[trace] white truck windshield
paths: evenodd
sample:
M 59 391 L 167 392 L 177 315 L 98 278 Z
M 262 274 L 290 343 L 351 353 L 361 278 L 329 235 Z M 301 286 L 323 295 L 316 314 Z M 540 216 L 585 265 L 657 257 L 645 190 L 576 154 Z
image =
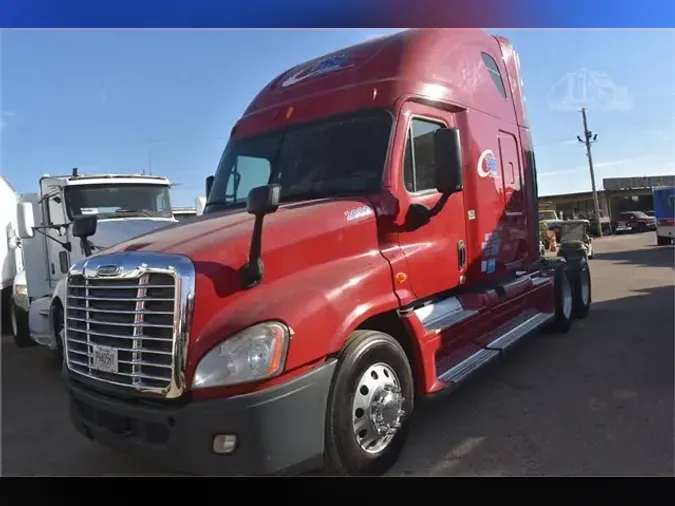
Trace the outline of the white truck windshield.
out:
M 154 217 L 169 218 L 173 216 L 168 187 L 154 184 L 99 184 L 95 185 L 82 185 L 65 187 L 66 208 L 70 220 L 86 215 L 97 215 L 99 219 L 134 217 Z

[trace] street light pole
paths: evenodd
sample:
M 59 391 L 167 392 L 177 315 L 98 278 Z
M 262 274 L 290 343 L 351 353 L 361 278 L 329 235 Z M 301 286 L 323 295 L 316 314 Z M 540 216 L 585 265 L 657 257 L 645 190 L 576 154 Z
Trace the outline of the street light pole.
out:
M 581 143 L 585 144 L 587 153 L 590 173 L 595 216 L 598 229 L 599 236 L 602 237 L 602 225 L 600 219 L 600 209 L 598 197 L 596 189 L 595 179 L 591 148 L 591 144 L 597 141 L 597 134 L 593 134 L 588 128 L 586 110 L 586 108 L 582 108 L 581 111 L 583 121 L 584 135 L 584 140 L 579 136 L 576 137 Z

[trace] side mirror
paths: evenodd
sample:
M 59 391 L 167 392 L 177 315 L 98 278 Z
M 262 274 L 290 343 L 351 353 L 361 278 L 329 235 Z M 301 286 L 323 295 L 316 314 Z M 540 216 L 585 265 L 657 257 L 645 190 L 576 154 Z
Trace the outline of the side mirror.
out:
M 34 228 L 35 226 L 33 210 L 33 204 L 26 202 L 17 204 L 17 216 L 18 234 L 21 239 L 28 239 L 34 237 Z
M 463 169 L 461 148 L 460 133 L 457 128 L 442 128 L 434 131 L 434 153 L 436 169 L 436 188 L 440 193 L 449 194 L 462 190 L 463 186 Z
M 72 226 L 72 232 L 73 236 L 85 240 L 95 234 L 97 229 L 97 216 L 94 215 L 90 216 L 85 216 L 75 219 Z
M 206 202 L 206 198 L 204 197 L 197 197 L 195 200 L 195 204 L 196 214 L 197 216 L 201 216 L 203 214 Z
M 211 175 L 206 178 L 205 183 L 205 196 L 207 200 L 209 196 L 216 176 Z
M 256 216 L 263 216 L 275 212 L 279 206 L 281 185 L 276 184 L 262 186 L 256 187 L 250 190 L 247 201 L 247 212 Z

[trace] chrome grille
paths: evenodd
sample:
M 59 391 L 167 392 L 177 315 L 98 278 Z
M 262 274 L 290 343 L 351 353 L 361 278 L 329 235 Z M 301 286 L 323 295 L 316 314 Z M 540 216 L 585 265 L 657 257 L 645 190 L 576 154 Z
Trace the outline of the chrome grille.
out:
M 174 397 L 181 391 L 190 307 L 186 303 L 192 300 L 194 276 L 182 277 L 173 265 L 148 265 L 146 255 L 129 253 L 94 258 L 87 262 L 73 267 L 68 277 L 65 317 L 67 365 L 72 372 L 107 383 Z M 182 266 L 185 271 L 185 263 L 188 259 L 183 259 Z

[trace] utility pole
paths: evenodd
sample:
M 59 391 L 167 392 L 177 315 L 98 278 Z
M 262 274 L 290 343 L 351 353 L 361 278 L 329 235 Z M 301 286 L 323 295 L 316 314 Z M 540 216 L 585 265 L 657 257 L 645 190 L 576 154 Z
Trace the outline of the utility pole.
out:
M 582 108 L 581 111 L 583 121 L 584 135 L 583 140 L 579 135 L 577 138 L 579 142 L 585 144 L 586 148 L 589 166 L 592 188 L 592 192 L 594 203 L 594 210 L 599 236 L 602 237 L 602 225 L 600 219 L 600 210 L 598 197 L 596 189 L 595 178 L 592 157 L 591 144 L 597 141 L 597 134 L 593 134 L 588 128 L 586 110 L 586 108 Z

